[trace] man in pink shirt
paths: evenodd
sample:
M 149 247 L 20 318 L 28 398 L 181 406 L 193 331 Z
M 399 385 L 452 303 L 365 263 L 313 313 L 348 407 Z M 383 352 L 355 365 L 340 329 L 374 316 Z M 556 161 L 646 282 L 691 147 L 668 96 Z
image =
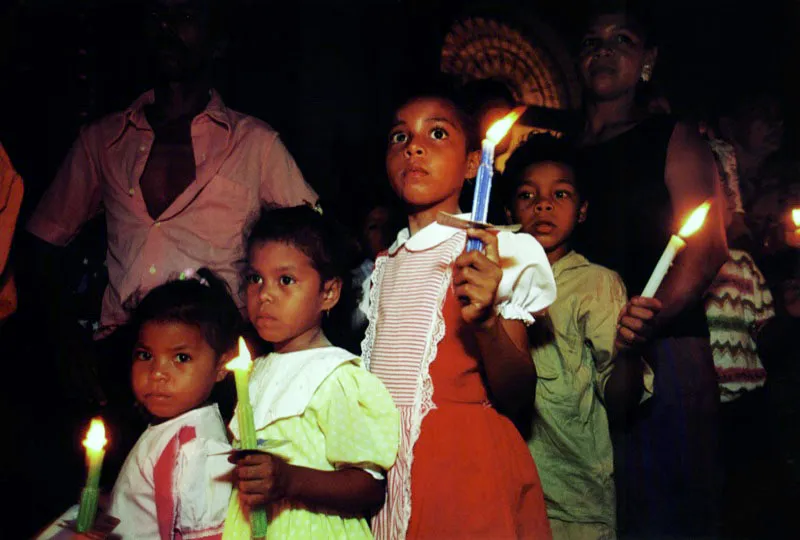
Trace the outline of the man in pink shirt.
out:
M 221 274 L 234 292 L 238 291 L 237 262 L 243 258 L 243 227 L 258 214 L 261 204 L 294 205 L 316 201 L 317 196 L 307 184 L 276 132 L 263 122 L 227 108 L 218 94 L 209 88 L 207 69 L 214 51 L 208 21 L 210 14 L 208 1 L 163 0 L 154 4 L 147 30 L 162 81 L 124 111 L 107 116 L 82 131 L 27 226 L 28 232 L 54 246 L 66 246 L 89 219 L 105 209 L 107 223 L 109 284 L 103 297 L 100 336 L 108 333 L 127 319 L 122 305 L 131 294 L 147 290 L 185 270 L 205 266 Z
M 107 227 L 107 261 L 109 281 L 103 298 L 100 325 L 96 338 L 106 337 L 127 320 L 123 306 L 131 295 L 140 294 L 186 270 L 208 267 L 226 280 L 238 302 L 239 262 L 244 259 L 243 231 L 265 203 L 283 206 L 317 202 L 317 195 L 306 182 L 276 132 L 260 120 L 229 109 L 210 85 L 210 68 L 223 40 L 217 31 L 223 2 L 218 0 L 154 0 L 146 13 L 145 34 L 151 65 L 156 68 L 154 89 L 140 96 L 130 107 L 93 123 L 82 131 L 26 227 L 39 240 L 35 248 L 39 263 L 33 268 L 41 275 L 41 309 L 50 309 L 47 331 L 56 332 L 61 366 L 81 378 L 79 364 L 97 356 L 101 373 L 110 370 L 103 385 L 107 397 L 113 399 L 127 388 L 127 364 L 120 338 L 105 339 L 91 353 L 75 339 L 76 325 L 69 319 L 69 304 L 59 287 L 59 255 L 86 222 L 104 210 Z M 75 395 L 82 391 L 70 386 L 68 393 Z

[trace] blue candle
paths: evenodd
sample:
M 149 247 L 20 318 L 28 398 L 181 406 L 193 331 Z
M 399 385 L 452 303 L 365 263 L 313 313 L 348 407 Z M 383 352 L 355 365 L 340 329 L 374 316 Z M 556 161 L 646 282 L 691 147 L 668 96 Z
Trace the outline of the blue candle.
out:
M 493 124 L 487 131 L 486 137 L 482 142 L 482 154 L 476 180 L 473 200 L 471 220 L 477 222 L 486 223 L 488 212 L 492 181 L 495 146 L 500 142 L 523 112 L 526 107 L 518 107 L 501 119 Z M 480 239 L 468 238 L 466 251 L 483 250 L 484 246 Z

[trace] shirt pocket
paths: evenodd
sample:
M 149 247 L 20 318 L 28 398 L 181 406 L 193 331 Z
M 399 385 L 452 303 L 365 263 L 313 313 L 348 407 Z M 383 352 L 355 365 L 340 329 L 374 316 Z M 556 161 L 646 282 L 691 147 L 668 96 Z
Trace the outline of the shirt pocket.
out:
M 244 237 L 244 229 L 249 216 L 257 209 L 257 199 L 248 187 L 220 175 L 216 175 L 200 192 L 190 206 L 189 219 L 193 231 L 199 238 L 215 248 L 226 249 L 238 249 L 243 245 Z

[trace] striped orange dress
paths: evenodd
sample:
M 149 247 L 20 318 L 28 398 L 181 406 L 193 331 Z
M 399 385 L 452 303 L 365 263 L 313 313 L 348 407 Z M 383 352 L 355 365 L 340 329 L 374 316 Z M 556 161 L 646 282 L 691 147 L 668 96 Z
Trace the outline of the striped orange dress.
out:
M 551 538 L 539 476 L 527 446 L 511 422 L 492 407 L 481 375 L 480 356 L 473 335 L 462 323 L 459 303 L 451 288 L 452 264 L 465 247 L 466 233 L 434 224 L 409 237 L 404 230 L 393 247 L 376 261 L 369 310 L 370 325 L 362 349 L 370 370 L 382 380 L 394 398 L 401 415 L 401 442 L 397 461 L 389 473 L 387 502 L 372 524 L 376 539 L 429 538 L 492 538 Z M 529 312 L 541 310 L 553 301 L 555 290 L 549 265 L 539 244 L 530 236 L 500 233 L 500 252 L 502 260 L 528 261 L 505 271 L 498 295 L 498 311 L 507 318 L 522 318 L 531 323 Z M 527 252 L 513 258 L 504 247 L 525 248 Z M 515 286 L 523 281 L 526 290 L 514 291 Z

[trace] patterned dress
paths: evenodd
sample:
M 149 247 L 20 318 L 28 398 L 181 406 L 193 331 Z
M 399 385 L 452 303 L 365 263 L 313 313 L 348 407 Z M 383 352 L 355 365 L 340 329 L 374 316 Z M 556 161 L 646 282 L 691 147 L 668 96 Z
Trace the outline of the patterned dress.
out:
M 373 522 L 375 538 L 550 538 L 539 476 L 527 446 L 511 422 L 493 408 L 483 379 L 480 355 L 473 333 L 464 325 L 451 283 L 453 262 L 464 249 L 466 233 L 433 223 L 410 238 L 406 228 L 387 254 L 378 258 L 370 292 L 369 326 L 362 350 L 370 370 L 384 382 L 401 412 L 400 449 L 395 467 L 390 470 L 387 503 Z M 497 295 L 497 310 L 503 317 L 533 323 L 531 313 L 546 308 L 555 298 L 555 286 L 548 261 L 541 247 L 531 236 L 500 233 L 499 244 L 504 274 Z
M 294 465 L 325 471 L 349 467 L 362 468 L 377 478 L 384 478 L 383 474 L 394 463 L 398 444 L 398 413 L 389 395 L 379 380 L 364 369 L 359 358 L 345 350 L 334 346 L 282 354 L 274 353 L 256 360 L 250 382 L 250 394 L 254 402 L 253 410 L 259 444 L 266 442 L 278 443 L 270 452 Z M 373 538 L 366 518 L 314 512 L 296 501 L 285 500 L 267 507 L 268 521 L 267 539 Z M 224 539 L 250 539 L 249 521 L 234 491 L 225 524 Z M 235 440 L 239 440 L 237 411 L 229 425 Z

